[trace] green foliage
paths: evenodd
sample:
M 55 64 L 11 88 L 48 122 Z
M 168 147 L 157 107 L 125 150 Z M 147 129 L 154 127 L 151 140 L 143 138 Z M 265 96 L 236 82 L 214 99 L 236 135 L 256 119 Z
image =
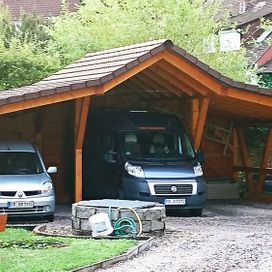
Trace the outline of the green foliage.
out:
M 261 74 L 259 75 L 260 79 L 259 81 L 261 86 L 268 88 L 272 88 L 272 74 L 270 73 L 265 74 L 267 73 L 263 74 Z
M 69 13 L 67 7 L 63 7 L 62 15 L 45 23 L 40 17 L 22 14 L 19 24 L 15 27 L 11 20 L 8 10 L 0 5 L 0 44 L 0 89 L 6 89 L 25 85 L 33 83 L 90 52 L 132 44 L 160 38 L 169 38 L 176 44 L 222 73 L 234 79 L 248 82 L 255 71 L 250 70 L 245 54 L 245 49 L 233 52 L 220 52 L 218 48 L 218 33 L 227 25 L 227 18 L 218 19 L 218 11 L 220 7 L 221 0 L 212 1 L 194 0 L 119 0 L 85 0 L 77 12 Z M 207 40 L 215 38 L 215 46 L 217 50 L 213 53 L 207 53 Z
M 21 229 L 6 229 L 5 232 L 0 233 L 0 245 L 2 244 L 11 245 L 11 247 L 3 248 L 0 247 L 0 271 L 10 272 L 17 271 L 23 272 L 52 271 L 70 271 L 77 268 L 95 263 L 111 257 L 119 255 L 127 251 L 131 247 L 137 243 L 131 240 L 102 240 L 84 239 L 48 237 L 43 237 L 36 235 L 31 232 Z
M 45 20 L 35 15 L 31 16 L 24 14 L 22 14 L 16 26 L 13 22 L 9 13 L 9 12 L 5 7 L 0 5 L 0 85 L 0 90 L 13 88 L 31 84 L 58 70 L 61 66 L 58 55 L 57 53 L 53 54 L 47 50 L 47 44 L 49 37 Z
M 0 41 L 0 89 L 8 89 L 20 86 L 28 85 L 35 82 L 56 71 L 57 71 L 60 66 L 59 60 L 53 56 L 41 50 L 37 44 L 28 42 L 22 42 L 17 38 L 13 38 L 10 42 L 8 48 L 4 46 L 3 42 Z
M 21 42 L 30 42 L 39 43 L 39 45 L 43 48 L 45 48 L 49 38 L 48 30 L 47 29 L 51 22 L 50 20 L 40 17 L 34 14 L 35 15 L 29 15 L 25 13 L 22 13 L 19 19 L 19 21 L 17 25 L 13 34 L 13 36 L 18 38 Z

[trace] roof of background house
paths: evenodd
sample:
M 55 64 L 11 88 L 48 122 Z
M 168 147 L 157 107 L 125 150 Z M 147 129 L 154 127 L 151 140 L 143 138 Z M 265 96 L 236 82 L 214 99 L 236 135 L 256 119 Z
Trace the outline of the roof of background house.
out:
M 260 18 L 268 15 L 272 13 L 272 1 L 265 0 L 259 1 L 261 0 L 251 0 L 247 1 L 246 10 L 243 14 L 239 14 L 239 4 L 242 0 L 230 0 L 232 1 L 228 1 L 227 6 L 229 7 L 231 15 L 231 23 L 235 23 L 239 26 L 243 26 L 241 25 L 247 24 Z
M 14 19 L 17 19 L 20 15 L 20 13 L 23 9 L 26 13 L 35 14 L 44 17 L 52 17 L 60 15 L 61 10 L 61 6 L 62 0 L 2 0 L 4 4 L 4 5 L 8 6 Z M 68 6 L 70 11 L 72 11 L 76 10 L 78 5 L 80 1 L 78 0 L 68 0 L 69 5 Z
M 225 6 L 229 9 L 231 16 L 231 22 L 237 24 L 238 28 L 239 26 L 250 25 L 254 21 L 260 18 L 268 15 L 272 15 L 272 0 L 224 0 Z M 263 55 L 269 47 L 265 39 L 269 38 L 267 36 L 262 42 L 253 44 L 245 43 L 245 46 L 247 51 L 247 55 L 251 64 L 255 64 Z M 252 32 L 251 36 L 247 38 L 251 41 L 251 38 L 256 39 L 260 37 L 264 31 L 264 30 L 258 27 Z M 245 13 L 239 13 L 240 6 L 243 1 L 246 5 Z M 266 67 L 261 64 L 262 72 L 266 72 L 271 71 L 270 67 Z
M 252 65 L 256 63 L 259 58 L 263 55 L 270 46 L 268 44 L 264 43 L 263 43 L 259 45 L 254 44 L 246 46 L 247 52 L 247 56 L 250 61 L 250 62 Z
M 272 59 L 260 67 L 259 72 L 260 73 L 272 73 Z
M 157 40 L 138 44 L 87 54 L 86 56 L 56 73 L 33 85 L 4 91 L 0 92 L 0 105 L 7 104 L 60 93 L 86 88 L 93 86 L 99 86 L 116 78 L 166 49 L 179 56 L 208 74 L 213 78 L 225 86 L 237 88 L 245 91 L 257 93 L 268 96 L 272 96 L 272 90 L 234 81 L 218 72 L 180 48 L 176 46 L 169 40 Z

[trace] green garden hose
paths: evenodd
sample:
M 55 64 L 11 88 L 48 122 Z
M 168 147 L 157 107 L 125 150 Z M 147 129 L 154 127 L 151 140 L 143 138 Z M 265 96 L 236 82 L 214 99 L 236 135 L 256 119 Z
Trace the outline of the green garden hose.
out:
M 133 209 L 129 207 L 121 207 L 116 210 L 118 211 L 127 209 L 134 213 L 136 217 L 139 224 L 139 230 L 137 234 L 137 226 L 135 221 L 131 218 L 126 216 L 124 217 L 119 218 L 114 224 L 113 229 L 114 227 L 114 232 L 116 236 L 126 236 L 130 235 L 133 236 L 137 236 L 141 235 L 142 231 L 142 223 L 140 218 L 137 212 Z M 109 207 L 109 216 L 111 220 L 111 207 Z

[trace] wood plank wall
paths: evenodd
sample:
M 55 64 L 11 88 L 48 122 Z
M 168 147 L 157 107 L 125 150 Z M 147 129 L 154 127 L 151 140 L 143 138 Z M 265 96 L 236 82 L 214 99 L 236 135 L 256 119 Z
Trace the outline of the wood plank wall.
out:
M 233 175 L 232 171 L 233 159 L 232 152 L 230 148 L 226 148 L 226 152 L 224 155 L 224 150 L 225 146 L 223 144 L 211 141 L 203 138 L 201 147 L 204 153 L 204 165 L 203 163 L 204 173 L 205 177 L 232 177 Z M 231 122 L 229 118 L 217 112 L 210 112 L 207 118 L 207 123 L 211 124 L 227 129 L 229 129 L 231 125 Z
M 224 150 L 224 146 L 221 144 L 209 141 L 210 140 L 203 140 L 202 144 L 202 148 L 204 153 L 204 161 L 203 168 L 205 177 L 232 177 L 232 156 L 230 152 L 229 151 L 224 155 L 223 156 Z

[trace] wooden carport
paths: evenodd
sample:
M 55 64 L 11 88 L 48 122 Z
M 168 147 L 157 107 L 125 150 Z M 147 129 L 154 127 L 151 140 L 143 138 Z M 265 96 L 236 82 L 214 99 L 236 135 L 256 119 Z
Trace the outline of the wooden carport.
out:
M 170 40 L 159 40 L 90 54 L 49 77 L 33 85 L 6 91 L 0 92 L 0 114 L 2 115 L 50 105 L 67 101 L 73 101 L 69 105 L 74 113 L 75 118 L 73 123 L 74 131 L 75 191 L 74 201 L 82 200 L 82 150 L 89 106 L 136 106 L 174 112 L 182 118 L 190 132 L 193 144 L 197 150 L 201 145 L 208 156 L 211 144 L 206 144 L 207 140 L 203 140 L 204 128 L 211 122 L 222 127 L 231 127 L 228 142 L 223 151 L 229 153 L 226 158 L 219 154 L 219 158 L 227 164 L 231 163 L 230 168 L 232 173 L 242 170 L 246 172 L 249 189 L 249 194 L 253 199 L 271 201 L 269 197 L 263 195 L 262 190 L 265 174 L 270 171 L 267 167 L 272 148 L 272 90 L 236 82 L 222 75 L 172 43 Z M 256 169 L 251 165 L 242 127 L 253 123 L 261 125 L 265 123 L 269 128 L 266 144 L 260 168 Z M 257 184 L 253 184 L 250 173 L 257 170 L 259 174 L 259 180 Z M 207 156 L 205 164 L 208 169 L 214 162 Z M 236 165 L 241 159 L 243 165 Z M 214 154 L 217 149 L 211 149 Z M 218 156 L 212 159 L 218 161 Z M 242 156 L 238 159 L 240 152 Z

